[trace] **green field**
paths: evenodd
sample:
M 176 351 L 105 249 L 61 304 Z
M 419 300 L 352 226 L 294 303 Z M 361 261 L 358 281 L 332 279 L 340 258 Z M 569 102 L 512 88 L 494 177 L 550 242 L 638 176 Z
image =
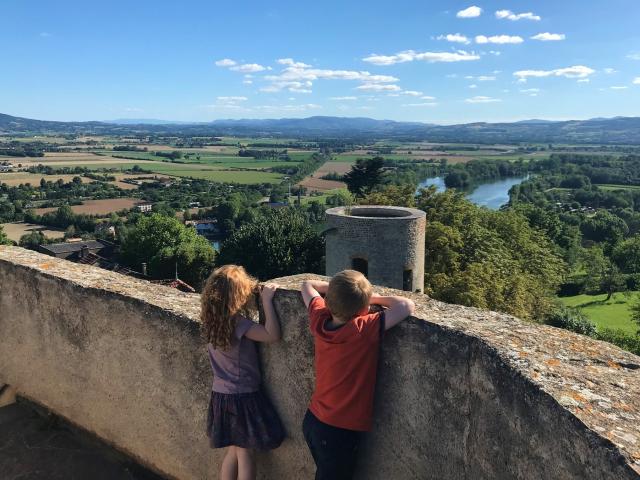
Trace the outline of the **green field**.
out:
M 636 300 L 639 292 L 632 292 L 626 294 L 620 293 L 615 293 L 609 301 L 605 303 L 606 294 L 598 295 L 580 295 L 569 297 L 558 298 L 564 305 L 577 308 L 584 314 L 600 329 L 604 328 L 621 329 L 628 333 L 635 334 L 640 328 L 637 324 L 632 321 L 630 307 Z
M 605 184 L 595 184 L 599 189 L 607 191 L 623 190 L 632 191 L 638 191 L 640 190 L 640 186 L 634 185 L 625 185 Z
M 230 182 L 246 184 L 265 183 L 279 182 L 283 176 L 282 174 L 261 171 L 259 170 L 226 170 L 219 167 L 218 168 L 193 164 L 178 164 L 166 162 L 140 162 L 132 163 L 107 165 L 101 166 L 102 168 L 129 169 L 136 165 L 145 170 L 151 171 L 155 173 L 181 177 L 189 177 L 221 182 Z
M 334 190 L 329 190 L 320 195 L 302 196 L 301 200 L 301 204 L 305 205 L 315 201 L 321 203 L 319 204 L 326 205 L 326 199 L 330 196 L 335 194 L 341 191 L 341 189 L 336 189 Z M 293 205 L 297 200 L 297 196 L 293 195 L 289 197 L 289 202 Z

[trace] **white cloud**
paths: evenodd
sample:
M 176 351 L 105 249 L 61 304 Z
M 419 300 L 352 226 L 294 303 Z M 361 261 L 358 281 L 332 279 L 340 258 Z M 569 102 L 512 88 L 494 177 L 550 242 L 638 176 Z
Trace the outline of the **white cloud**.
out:
M 355 88 L 359 90 L 382 92 L 380 91 L 399 91 L 403 90 L 398 86 L 396 85 L 384 84 L 363 84 Z
M 277 59 L 277 63 L 283 65 L 301 68 L 307 68 L 311 67 L 310 65 L 300 62 L 295 62 L 292 58 L 288 58 Z
M 527 89 L 523 89 L 519 91 L 522 93 L 539 93 L 540 91 L 540 89 L 536 88 L 531 88 Z
M 410 62 L 416 60 L 426 61 L 431 63 L 438 62 L 443 62 L 447 63 L 452 62 L 479 60 L 480 56 L 476 54 L 460 50 L 456 52 L 416 52 L 412 50 L 408 50 L 389 56 L 373 54 L 363 59 L 363 61 L 377 65 L 391 65 L 399 63 Z
M 475 6 L 471 6 L 463 10 L 457 12 L 456 16 L 459 18 L 471 18 L 478 17 L 480 16 L 482 12 L 482 8 Z
M 628 89 L 628 86 L 611 86 L 610 89 L 615 90 L 623 90 Z
M 244 79 L 242 83 L 246 85 L 250 85 L 253 84 L 253 81 L 249 79 Z
M 595 70 L 585 66 L 574 66 L 551 70 L 527 70 L 517 71 L 512 74 L 521 80 L 525 80 L 529 77 L 548 77 L 553 76 L 569 78 L 585 78 L 595 73 Z
M 231 66 L 229 70 L 245 73 L 251 73 L 260 72 L 266 70 L 267 68 L 259 64 L 252 63 L 254 64 L 246 64 Z
M 479 81 L 492 81 L 496 80 L 496 77 L 494 76 L 478 76 L 477 79 Z
M 403 104 L 402 107 L 431 107 L 439 105 L 437 104 L 439 103 L 431 102 L 425 102 L 423 103 L 419 103 Z
M 277 111 L 285 111 L 289 112 L 294 111 L 303 111 L 321 109 L 322 106 L 315 104 L 310 103 L 308 104 L 301 104 L 297 105 L 293 104 L 279 105 L 264 105 L 255 107 L 256 110 Z
M 219 96 L 215 98 L 218 102 L 227 103 L 234 103 L 246 101 L 248 100 L 248 98 L 244 96 Z
M 479 87 L 475 84 L 472 84 L 468 86 L 468 88 L 473 89 L 475 89 Z
M 340 97 L 330 97 L 331 100 L 340 101 L 353 101 L 357 100 L 357 97 L 355 96 L 344 96 Z
M 422 96 L 424 92 L 416 91 L 409 90 L 405 90 L 401 92 L 402 95 L 415 96 L 415 97 Z
M 47 32 L 42 32 L 38 35 L 41 37 L 46 38 L 54 36 L 51 33 Z
M 424 100 L 435 100 L 436 98 L 437 97 L 429 96 L 421 96 L 420 98 Z
M 615 69 L 611 68 L 606 68 L 602 71 L 606 74 L 613 74 L 618 72 Z
M 494 98 L 486 96 L 476 96 L 465 100 L 465 102 L 470 103 L 490 103 L 501 102 L 501 99 Z
M 640 60 L 640 53 L 634 53 L 627 55 L 627 58 L 633 60 Z
M 513 21 L 517 21 L 523 19 L 531 20 L 536 21 L 540 21 L 541 17 L 530 12 L 523 13 L 519 14 L 515 14 L 509 10 L 500 10 L 495 12 L 496 18 L 501 19 L 507 19 Z
M 559 34 L 546 32 L 544 33 L 540 33 L 531 37 L 530 38 L 534 40 L 545 41 L 561 41 L 566 39 L 566 35 L 564 34 Z
M 471 42 L 468 37 L 458 33 L 453 34 L 441 35 L 436 38 L 439 40 L 445 40 L 449 42 L 457 43 L 470 44 Z
M 299 93 L 311 93 L 311 88 L 314 81 L 321 80 L 342 80 L 359 81 L 366 85 L 373 84 L 396 83 L 399 79 L 389 75 L 374 75 L 367 71 L 342 70 L 320 69 L 289 59 L 281 59 L 280 63 L 288 66 L 276 75 L 268 75 L 263 78 L 272 83 L 266 87 L 260 89 L 264 92 L 277 92 L 285 89 Z
M 523 42 L 523 38 L 519 36 L 501 35 L 497 35 L 488 37 L 484 35 L 479 35 L 475 37 L 476 43 L 481 44 L 519 44 Z
M 221 67 L 229 67 L 234 66 L 238 63 L 233 60 L 226 58 L 224 59 L 222 59 L 215 62 L 215 65 Z
M 501 52 L 499 51 L 495 51 L 491 50 L 493 51 L 489 51 L 489 53 L 495 56 L 500 56 L 501 54 Z
M 576 81 L 579 83 L 590 83 L 590 79 L 588 78 L 582 78 Z
M 640 85 L 640 77 L 636 77 L 633 81 L 633 84 L 636 85 Z

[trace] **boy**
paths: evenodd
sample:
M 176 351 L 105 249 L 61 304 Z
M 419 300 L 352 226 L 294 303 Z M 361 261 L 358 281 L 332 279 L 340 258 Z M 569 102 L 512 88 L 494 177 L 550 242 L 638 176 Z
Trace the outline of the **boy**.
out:
M 303 423 L 304 435 L 317 467 L 315 480 L 350 480 L 354 474 L 359 441 L 362 433 L 371 430 L 374 394 L 378 356 L 382 332 L 391 328 L 414 312 L 415 306 L 411 300 L 402 297 L 373 295 L 371 284 L 359 271 L 345 270 L 335 275 L 329 283 L 315 280 L 304 281 L 301 288 L 303 299 L 309 311 L 311 331 L 314 337 L 316 381 L 315 389 Z M 369 304 L 376 304 L 388 308 L 381 312 L 369 314 Z M 326 294 L 326 298 L 322 298 L 319 294 Z

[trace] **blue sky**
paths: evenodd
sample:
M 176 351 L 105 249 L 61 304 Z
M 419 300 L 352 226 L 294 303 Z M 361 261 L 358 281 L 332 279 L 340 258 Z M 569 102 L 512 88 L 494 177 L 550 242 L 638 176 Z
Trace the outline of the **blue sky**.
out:
M 0 113 L 51 120 L 100 120 L 122 118 L 155 118 L 188 121 L 206 121 L 223 118 L 273 118 L 318 115 L 356 116 L 449 124 L 478 121 L 511 121 L 529 118 L 578 119 L 605 116 L 640 116 L 640 3 L 636 0 L 597 0 L 411 1 L 246 1 L 222 2 L 211 0 L 155 1 L 1 0 L 0 61 Z

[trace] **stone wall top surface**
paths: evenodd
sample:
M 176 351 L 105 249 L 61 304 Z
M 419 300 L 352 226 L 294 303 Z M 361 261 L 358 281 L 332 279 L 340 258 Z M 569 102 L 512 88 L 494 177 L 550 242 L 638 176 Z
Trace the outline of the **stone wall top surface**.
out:
M 434 324 L 454 335 L 463 335 L 476 338 L 493 351 L 517 375 L 521 376 L 534 387 L 550 395 L 564 410 L 596 435 L 611 442 L 612 449 L 617 448 L 635 470 L 640 473 L 640 357 L 624 351 L 612 345 L 556 328 L 524 322 L 508 315 L 438 302 L 424 295 L 401 292 L 416 302 L 415 320 Z M 115 273 L 42 255 L 34 252 L 15 247 L 0 247 L 0 267 L 23 266 L 47 276 L 62 278 L 85 288 L 100 290 L 151 304 L 187 321 L 199 322 L 199 295 L 188 294 Z M 313 275 L 299 275 L 274 279 L 285 290 L 298 290 L 302 280 L 309 278 L 324 278 Z M 376 288 L 377 292 L 383 294 L 401 294 L 395 290 Z

